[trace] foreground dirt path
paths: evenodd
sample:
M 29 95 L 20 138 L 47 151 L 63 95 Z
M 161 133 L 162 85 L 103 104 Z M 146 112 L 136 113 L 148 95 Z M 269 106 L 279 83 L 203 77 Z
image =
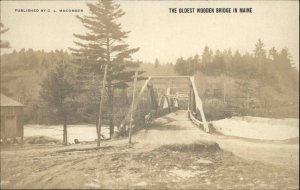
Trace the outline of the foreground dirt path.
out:
M 299 177 L 298 179 L 299 170 L 294 168 L 298 156 L 289 156 L 296 155 L 298 144 L 285 144 L 278 142 L 255 142 L 234 138 L 207 134 L 203 132 L 186 119 L 186 112 L 179 111 L 158 119 L 152 127 L 138 132 L 133 136 L 133 145 L 128 147 L 126 138 L 102 143 L 102 149 L 81 151 L 86 148 L 96 147 L 96 143 L 73 145 L 65 147 L 58 145 L 29 145 L 10 147 L 1 147 L 1 188 L 27 188 L 31 189 L 50 188 L 68 188 L 72 189 L 85 188 L 118 188 L 177 189 L 298 189 Z M 205 141 L 216 141 L 224 151 L 216 149 L 215 143 Z
M 229 137 L 213 134 L 207 134 L 197 127 L 187 119 L 187 112 L 183 110 L 178 111 L 167 115 L 156 120 L 155 124 L 148 129 L 141 131 L 133 137 L 136 142 L 139 142 L 140 146 L 152 147 L 162 146 L 160 145 L 178 143 L 182 144 L 191 143 L 200 140 L 204 140 L 217 142 L 222 149 L 229 151 L 243 158 L 250 160 L 255 160 L 282 166 L 292 169 L 299 169 L 299 143 L 287 143 L 284 141 L 271 141 L 255 140 L 233 137 Z

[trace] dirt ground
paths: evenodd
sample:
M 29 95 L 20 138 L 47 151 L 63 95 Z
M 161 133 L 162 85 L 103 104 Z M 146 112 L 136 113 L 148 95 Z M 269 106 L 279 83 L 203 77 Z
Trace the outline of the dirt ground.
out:
M 95 143 L 65 146 L 57 145 L 30 145 L 1 147 L 1 189 L 14 188 L 95 188 L 108 188 L 167 189 L 276 189 L 298 189 L 299 177 L 298 160 L 299 142 L 279 141 L 260 141 L 206 134 L 192 124 L 186 117 L 185 112 L 179 111 L 158 119 L 150 128 L 140 131 L 133 136 L 133 145 L 129 148 L 127 139 L 114 140 L 103 142 L 100 149 L 87 149 L 95 147 Z

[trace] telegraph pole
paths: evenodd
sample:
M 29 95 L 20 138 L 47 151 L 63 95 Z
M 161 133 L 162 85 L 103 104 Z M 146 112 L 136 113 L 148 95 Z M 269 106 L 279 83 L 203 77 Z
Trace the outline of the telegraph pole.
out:
M 129 128 L 129 144 L 131 144 L 132 133 L 132 129 L 133 113 L 134 106 L 135 96 L 136 86 L 138 73 L 136 70 L 134 80 L 133 92 L 133 95 L 131 107 L 130 121 Z
M 104 94 L 106 82 L 107 68 L 107 64 L 105 64 L 104 77 L 103 76 L 101 95 L 100 104 L 99 111 L 98 124 L 96 130 L 97 128 L 97 147 L 100 147 L 101 134 L 102 114 L 103 108 Z

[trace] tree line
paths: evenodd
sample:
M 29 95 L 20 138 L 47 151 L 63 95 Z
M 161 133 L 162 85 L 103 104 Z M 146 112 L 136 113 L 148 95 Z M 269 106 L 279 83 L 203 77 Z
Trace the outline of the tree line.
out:
M 264 112 L 274 112 L 276 106 L 278 111 L 277 118 L 289 108 L 283 109 L 286 105 L 297 104 L 298 95 L 299 73 L 287 48 L 277 50 L 273 47 L 268 51 L 264 48 L 264 43 L 259 39 L 255 45 L 253 52 L 246 52 L 242 54 L 238 51 L 232 52 L 230 49 L 221 51 L 219 50 L 214 51 L 207 46 L 204 49 L 201 55 L 197 54 L 186 59 L 182 58 L 178 58 L 175 65 L 175 70 L 182 75 L 196 75 L 201 72 L 201 78 L 209 77 L 220 78 L 219 83 L 223 83 L 219 86 L 220 93 L 210 97 L 203 95 L 205 99 L 218 99 L 221 105 L 219 110 L 212 110 L 206 109 L 206 111 L 211 112 L 216 116 L 215 112 L 222 111 L 227 107 L 234 107 L 231 105 L 238 103 L 235 107 L 241 107 L 236 109 L 236 112 L 246 115 L 252 115 L 271 117 Z M 234 85 L 225 87 L 226 82 L 225 78 L 234 80 Z M 223 100 L 225 95 L 226 87 L 227 89 L 227 99 L 232 98 L 231 102 L 227 101 L 226 105 Z M 243 105 L 250 100 L 256 104 L 255 106 Z M 296 111 L 297 108 L 292 110 Z M 202 86 L 198 88 L 204 88 Z M 217 107 L 216 105 L 211 107 Z
M 214 53 L 207 45 L 204 49 L 200 57 L 198 53 L 195 56 L 184 59 L 182 57 L 177 59 L 175 65 L 175 70 L 179 73 L 183 75 L 193 75 L 195 72 L 200 71 L 208 75 L 219 75 L 223 74 L 240 78 L 246 79 L 258 77 L 260 79 L 264 80 L 268 80 L 278 79 L 283 76 L 295 75 L 297 72 L 295 65 L 293 62 L 288 49 L 286 48 L 277 51 L 274 47 L 270 49 L 268 53 L 264 46 L 263 42 L 259 39 L 257 43 L 255 44 L 255 48 L 252 53 L 247 52 L 242 55 L 238 50 L 233 53 L 230 49 L 221 51 L 217 49 Z

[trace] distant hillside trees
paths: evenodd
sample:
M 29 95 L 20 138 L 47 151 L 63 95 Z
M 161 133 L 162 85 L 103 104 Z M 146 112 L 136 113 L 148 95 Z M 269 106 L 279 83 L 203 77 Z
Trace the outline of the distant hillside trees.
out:
M 39 99 L 39 95 L 41 80 L 42 82 L 46 76 L 47 78 L 47 73 L 56 67 L 60 63 L 64 60 L 66 62 L 71 59 L 71 55 L 66 52 L 67 51 L 58 50 L 47 52 L 40 50 L 25 49 L 21 49 L 20 51 L 13 50 L 13 53 L 5 54 L 1 55 L 1 92 L 11 97 L 12 97 L 26 105 L 24 108 L 24 121 L 27 123 L 56 123 L 55 118 L 47 117 L 50 110 L 45 108 L 40 105 L 43 101 Z
M 46 52 L 42 50 L 34 50 L 30 48 L 28 49 L 23 48 L 19 51 L 13 50 L 13 52 L 9 54 L 3 54 L 1 58 L 1 66 L 5 68 L 6 71 L 27 70 L 33 70 L 31 69 L 39 70 L 43 70 L 48 69 L 54 67 L 57 63 L 61 61 L 62 57 L 67 60 L 66 61 L 71 59 L 71 55 L 66 52 L 68 51 L 58 50 L 47 52 Z
M 252 52 L 243 52 L 228 50 L 219 50 L 213 51 L 207 46 L 197 55 L 192 56 L 188 58 L 179 58 L 175 64 L 161 62 L 159 67 L 155 68 L 154 63 L 147 64 L 140 61 L 134 62 L 127 58 L 123 60 L 126 67 L 121 73 L 130 69 L 127 65 L 132 66 L 140 65 L 138 69 L 145 71 L 144 76 L 155 75 L 200 75 L 196 79 L 196 83 L 205 78 L 199 87 L 205 95 L 205 88 L 210 88 L 209 96 L 203 97 L 205 107 L 207 102 L 217 102 L 221 103 L 219 111 L 223 113 L 223 108 L 241 107 L 236 112 L 248 114 L 256 113 L 256 116 L 278 117 L 283 115 L 286 117 L 296 117 L 299 103 L 299 73 L 287 48 L 281 49 L 272 48 L 267 51 L 261 39 L 255 45 Z M 53 110 L 48 106 L 44 106 L 45 101 L 39 97 L 39 92 L 41 88 L 40 84 L 56 66 L 64 60 L 76 72 L 74 81 L 76 82 L 75 87 L 79 91 L 76 97 L 79 105 L 78 109 L 70 114 L 68 120 L 73 123 L 91 123 L 96 122 L 99 108 L 101 79 L 103 79 L 101 66 L 105 65 L 105 61 L 97 60 L 92 61 L 91 57 L 77 56 L 62 50 L 56 50 L 47 52 L 43 50 L 22 49 L 20 50 L 14 50 L 10 53 L 1 54 L 1 92 L 25 104 L 24 111 L 24 122 L 29 123 L 52 124 L 59 124 L 55 117 L 49 117 Z M 129 108 L 131 97 L 130 89 L 126 90 L 120 89 L 121 86 L 115 85 L 117 81 L 112 80 L 114 102 L 114 123 L 118 124 L 119 121 L 123 119 L 125 113 Z M 109 110 L 104 108 L 104 117 L 105 123 L 109 123 Z M 211 116 L 216 116 L 215 108 L 218 107 L 214 104 L 211 110 Z M 104 98 L 106 99 L 104 107 L 108 109 L 107 92 Z M 73 59 L 78 65 L 69 62 Z M 205 108 L 206 115 L 210 110 Z M 114 69 L 110 72 L 116 73 Z M 129 72 L 128 76 L 134 72 Z M 221 83 L 216 85 L 212 83 Z
M 263 42 L 259 39 L 255 46 L 253 53 L 254 54 L 246 53 L 242 56 L 238 50 L 233 55 L 230 50 L 221 52 L 220 50 L 216 50 L 215 53 L 206 46 L 203 51 L 201 61 L 196 54 L 195 57 L 190 57 L 186 59 L 178 58 L 175 64 L 175 70 L 182 75 L 191 75 L 198 71 L 208 75 L 217 75 L 224 74 L 229 76 L 247 79 L 255 77 L 263 83 L 273 83 L 275 86 L 274 80 L 279 81 L 283 78 L 294 84 L 295 80 L 295 76 L 297 76 L 297 71 L 294 64 L 292 62 L 288 49 L 286 48 L 282 49 L 279 53 L 274 47 L 270 50 L 268 55 L 267 52 L 264 48 Z
M 214 78 L 214 81 L 219 81 L 219 83 L 224 83 L 220 89 L 210 89 L 216 91 L 218 90 L 227 91 L 228 101 L 223 106 L 236 107 L 238 113 L 250 114 L 254 113 L 260 115 L 280 115 L 280 110 L 288 110 L 282 105 L 289 105 L 298 104 L 299 91 L 299 73 L 293 62 L 288 49 L 277 50 L 273 47 L 268 51 L 266 50 L 263 42 L 259 39 L 255 45 L 253 51 L 242 54 L 238 51 L 232 52 L 230 49 L 221 51 L 217 49 L 214 53 L 207 45 L 204 49 L 199 60 L 194 57 L 184 58 L 178 58 L 175 65 L 175 70 L 182 75 L 197 75 L 198 71 L 202 73 L 201 77 Z M 229 78 L 234 81 L 235 85 L 229 88 L 223 78 Z M 212 88 L 208 81 L 200 87 L 203 88 Z M 216 97 L 212 98 L 208 98 L 211 102 L 215 98 L 221 103 L 223 99 Z M 289 115 L 295 115 L 295 111 L 289 111 Z M 217 107 L 215 105 L 211 107 Z
M 71 114 L 69 120 L 73 123 L 92 123 L 96 121 L 99 107 L 101 83 L 103 76 L 95 71 L 91 71 L 88 63 L 84 63 L 85 67 L 71 63 L 74 56 L 66 51 L 60 50 L 49 51 L 26 49 L 19 50 L 14 50 L 10 53 L 1 54 L 1 92 L 21 102 L 26 105 L 24 109 L 24 121 L 27 123 L 54 124 L 59 124 L 55 117 L 51 115 L 52 110 L 47 106 L 44 105 L 44 100 L 40 99 L 39 94 L 41 81 L 42 81 L 46 78 L 48 73 L 55 69 L 58 64 L 64 61 L 74 70 L 75 74 L 76 90 L 78 90 L 78 95 L 76 98 L 81 106 L 76 111 Z M 130 89 L 114 89 L 114 121 L 117 125 L 123 118 L 129 108 L 131 98 L 130 97 Z M 131 61 L 132 64 L 139 65 L 138 70 L 145 71 L 142 76 L 155 75 L 178 75 L 174 71 L 172 63 L 165 64 L 161 64 L 159 68 L 154 68 L 154 63 L 149 64 L 138 61 Z M 104 109 L 104 118 L 106 123 L 108 123 L 108 110 Z M 107 95 L 106 93 L 104 107 L 108 107 L 107 100 Z M 33 59 L 33 65 L 31 62 Z M 34 61 L 35 58 L 37 62 Z
M 110 0 L 103 1 L 99 0 L 96 4 L 87 3 L 90 13 L 91 14 L 81 17 L 77 17 L 82 23 L 88 32 L 82 35 L 80 34 L 73 34 L 79 40 L 74 43 L 79 47 L 70 49 L 75 57 L 75 62 L 82 67 L 81 71 L 88 70 L 99 75 L 103 75 L 104 65 L 108 64 L 107 83 L 108 111 L 109 116 L 110 136 L 112 136 L 114 132 L 113 107 L 113 88 L 125 88 L 129 85 L 125 83 L 133 79 L 134 71 L 127 68 L 135 67 L 139 65 L 130 62 L 131 55 L 139 50 L 139 48 L 129 48 L 129 45 L 125 41 L 129 32 L 122 31 L 121 24 L 117 21 L 126 13 L 119 7 L 121 6 Z
M 185 61 L 182 57 L 177 59 L 176 63 L 174 67 L 175 71 L 183 75 L 187 75 L 189 76 L 194 74 L 195 72 L 195 71 L 199 70 L 200 66 L 200 60 L 198 55 L 197 54 L 193 57 L 190 57 L 186 60 Z
M 1 35 L 0 42 L 0 49 L 5 48 L 9 48 L 10 46 L 9 42 L 3 41 L 2 42 L 2 38 L 1 40 L 3 34 L 9 30 L 8 28 L 4 28 L 4 26 L 0 21 L 0 37 Z M 7 94 L 5 95 L 10 95 L 8 89 L 9 88 L 1 88 L 1 92 Z M 2 73 L 1 74 L 2 76 Z

